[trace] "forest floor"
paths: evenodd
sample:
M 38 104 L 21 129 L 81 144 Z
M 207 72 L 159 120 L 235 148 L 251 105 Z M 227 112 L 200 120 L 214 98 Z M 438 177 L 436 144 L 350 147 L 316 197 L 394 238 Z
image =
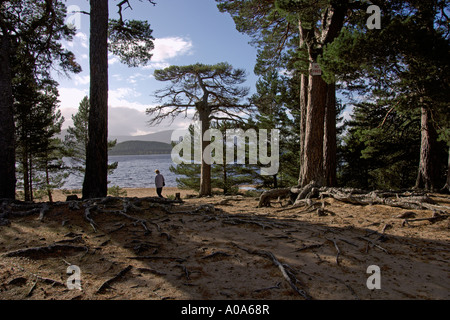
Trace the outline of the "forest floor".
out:
M 146 197 L 155 195 L 152 189 L 128 189 L 128 197 L 144 197 L 124 215 L 111 212 L 123 210 L 123 202 L 116 199 L 104 206 L 94 207 L 89 217 L 96 223 L 92 225 L 85 219 L 85 209 L 80 201 L 78 207 L 64 205 L 52 206 L 42 219 L 35 215 L 9 218 L 10 224 L 0 226 L 0 299 L 44 299 L 69 300 L 74 299 L 175 300 L 314 299 L 366 300 L 375 299 L 450 299 L 450 218 L 439 221 L 413 220 L 432 217 L 433 212 L 428 210 L 408 210 L 381 205 L 353 205 L 329 198 L 325 199 L 326 216 L 302 207 L 296 208 L 282 207 L 283 203 L 273 202 L 271 207 L 257 208 L 258 197 L 218 196 L 203 198 L 184 198 L 186 192 L 182 191 L 183 203 L 171 205 L 165 208 L 146 201 Z M 82 290 L 68 288 L 68 266 L 79 266 Z M 431 194 L 432 199 L 445 206 L 450 206 L 450 196 Z M 367 282 L 375 284 L 377 275 L 380 280 L 380 289 L 368 289 Z M 379 272 L 368 273 L 369 266 L 379 266 Z M 172 194 L 177 190 L 166 187 L 165 194 Z M 54 200 L 65 200 L 62 194 Z M 407 224 L 404 216 L 411 218 Z

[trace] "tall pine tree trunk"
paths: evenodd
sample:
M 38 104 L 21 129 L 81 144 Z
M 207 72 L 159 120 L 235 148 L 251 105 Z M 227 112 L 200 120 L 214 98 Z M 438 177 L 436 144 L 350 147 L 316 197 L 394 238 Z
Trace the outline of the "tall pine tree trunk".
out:
M 46 151 L 45 169 L 46 181 L 46 183 L 47 195 L 50 203 L 53 203 L 52 191 L 50 185 L 50 181 L 49 166 L 49 162 L 47 159 L 49 158 L 48 151 Z
M 87 198 L 106 197 L 107 191 L 108 147 L 107 149 L 108 126 L 108 0 L 91 0 L 90 23 L 90 99 L 89 126 L 89 139 L 86 154 L 86 168 L 83 186 L 83 198 Z
M 300 155 L 301 167 L 303 163 L 304 153 L 305 136 L 306 126 L 306 119 L 308 99 L 308 86 L 309 78 L 307 75 L 301 74 L 300 93 L 300 136 L 299 134 L 300 142 Z M 300 186 L 303 185 L 302 178 L 302 173 L 300 169 L 300 174 L 298 183 Z
M 321 76 L 309 75 L 308 100 L 306 118 L 304 153 L 300 178 L 302 187 L 313 181 L 320 185 L 324 185 L 325 183 L 323 168 L 323 147 L 325 107 L 327 94 L 327 85 Z
M 33 164 L 31 152 L 28 156 L 29 163 L 28 167 L 29 175 L 29 189 L 30 201 L 34 201 L 33 186 Z
M 3 31 L 3 35 L 0 38 L 0 181 L 0 198 L 15 199 L 15 188 L 16 184 L 15 165 L 15 131 L 13 107 L 11 64 L 10 57 L 11 45 L 9 37 Z
M 435 191 L 439 172 L 439 167 L 436 162 L 437 158 L 436 153 L 437 133 L 433 125 L 431 118 L 431 111 L 425 106 L 421 106 L 421 138 L 420 159 L 418 173 L 415 188 L 424 189 L 430 191 Z
M 328 86 L 321 76 L 317 75 L 316 76 L 310 75 L 308 82 L 308 91 L 305 130 L 304 146 L 300 171 L 299 184 L 301 187 L 313 182 L 319 185 L 325 185 L 329 183 L 335 184 L 332 171 L 333 161 L 336 161 L 334 151 L 328 148 L 336 137 L 332 138 L 330 130 L 332 131 L 331 123 L 332 119 L 328 116 L 327 135 L 328 140 L 326 148 L 324 145 L 325 120 Z M 324 46 L 334 41 L 341 31 L 348 8 L 348 1 L 336 1 L 324 11 L 321 22 L 320 20 L 322 30 L 318 33 L 314 28 L 303 28 L 301 18 L 299 22 L 300 46 L 304 43 L 307 45 L 309 62 L 317 62 L 318 57 L 322 52 Z M 326 174 L 324 170 L 324 165 L 328 166 Z M 329 159 L 324 159 L 325 155 Z M 327 180 L 329 174 L 330 181 Z M 329 109 L 330 113 L 334 110 Z
M 448 162 L 447 177 L 445 186 L 441 189 L 441 191 L 446 193 L 450 193 L 450 148 L 449 146 L 448 155 Z
M 204 152 L 210 143 L 210 137 L 208 134 L 204 135 L 210 126 L 209 119 L 210 113 L 206 110 L 206 106 L 202 106 L 199 110 L 199 118 L 201 122 L 201 147 L 202 151 L 201 160 L 202 158 L 201 165 L 200 185 L 199 196 L 208 196 L 212 194 L 211 179 L 211 154 Z
M 24 200 L 27 201 L 31 201 L 30 193 L 29 174 L 28 152 L 26 144 L 23 146 L 22 159 L 23 174 Z
M 333 187 L 337 185 L 336 168 L 337 168 L 336 151 L 337 153 L 336 130 L 336 89 L 335 83 L 327 84 L 327 93 L 326 108 L 324 124 L 324 174 L 326 186 Z

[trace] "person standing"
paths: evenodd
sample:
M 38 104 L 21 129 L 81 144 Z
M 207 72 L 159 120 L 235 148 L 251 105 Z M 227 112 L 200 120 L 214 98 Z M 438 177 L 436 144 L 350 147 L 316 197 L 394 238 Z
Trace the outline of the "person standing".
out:
M 163 177 L 162 173 L 161 175 L 159 170 L 155 170 L 156 175 L 155 180 L 156 189 L 158 196 L 158 197 L 163 198 L 162 194 L 162 190 L 165 185 L 164 175 Z

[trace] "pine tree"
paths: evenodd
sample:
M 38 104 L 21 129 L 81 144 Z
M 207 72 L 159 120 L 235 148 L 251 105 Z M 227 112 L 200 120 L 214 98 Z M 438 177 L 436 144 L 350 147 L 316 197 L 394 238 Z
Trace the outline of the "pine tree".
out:
M 63 48 L 59 41 L 63 39 L 71 40 L 76 31 L 65 26 L 66 7 L 62 2 L 54 0 L 36 1 L 24 0 L 22 1 L 3 1 L 0 5 L 0 130 L 0 176 L 2 180 L 0 187 L 0 198 L 7 198 L 14 199 L 16 182 L 15 171 L 15 145 L 14 112 L 13 108 L 14 100 L 13 93 L 14 69 L 17 65 L 26 64 L 32 67 L 34 79 L 47 79 L 52 66 L 59 64 L 60 69 L 66 72 L 78 72 L 82 69 L 75 61 L 73 53 Z
M 297 98 L 300 102 L 300 171 L 298 185 L 303 186 L 313 181 L 320 185 L 335 185 L 336 157 L 336 110 L 335 87 L 332 81 L 326 84 L 324 76 L 310 74 L 309 70 L 312 63 L 317 63 L 325 47 L 332 42 L 339 34 L 346 18 L 361 3 L 350 3 L 350 1 L 315 1 L 293 0 L 274 0 L 270 1 L 254 0 L 228 1 L 218 0 L 220 10 L 229 12 L 234 19 L 237 29 L 250 35 L 260 50 L 258 68 L 263 70 L 265 66 L 273 66 L 272 61 L 278 62 L 285 60 L 290 48 L 296 47 L 295 55 L 297 70 L 296 76 L 300 77 L 300 90 Z
M 199 194 L 203 196 L 211 195 L 212 190 L 211 181 L 211 175 L 210 154 L 204 152 L 210 143 L 209 139 L 205 135 L 210 128 L 211 122 L 215 120 L 242 120 L 239 112 L 247 114 L 251 111 L 249 105 L 240 101 L 248 95 L 248 88 L 241 86 L 246 78 L 244 69 L 235 69 L 227 63 L 220 63 L 213 65 L 198 64 L 183 66 L 172 66 L 162 70 L 155 70 L 155 80 L 171 83 L 167 87 L 156 92 L 156 97 L 160 99 L 161 105 L 146 110 L 147 114 L 154 117 L 148 122 L 152 124 L 159 123 L 166 118 L 174 118 L 179 115 L 184 115 L 189 108 L 195 109 L 196 115 L 200 121 L 201 125 L 201 176 Z
M 353 18 L 357 21 L 348 24 L 337 40 L 327 47 L 322 58 L 322 63 L 332 75 L 337 75 L 337 79 L 346 83 L 347 87 L 359 89 L 373 99 L 381 99 L 389 101 L 390 109 L 406 114 L 405 110 L 415 108 L 420 115 L 421 129 L 419 134 L 421 138 L 420 156 L 415 187 L 436 191 L 441 182 L 444 163 L 440 154 L 441 148 L 437 140 L 441 120 L 448 112 L 449 90 L 448 85 L 449 65 L 447 57 L 449 52 L 448 21 L 444 12 L 449 7 L 446 1 L 417 2 L 413 1 L 392 1 L 384 3 L 382 30 L 366 30 L 364 21 L 359 15 Z
M 90 104 L 89 98 L 86 95 L 79 104 L 78 112 L 72 116 L 73 123 L 73 127 L 69 126 L 65 140 L 66 151 L 65 156 L 70 158 L 70 165 L 69 169 L 72 174 L 83 176 L 85 172 L 86 160 L 86 153 L 89 137 L 88 133 Z M 111 174 L 118 166 L 118 162 L 108 164 L 108 174 Z M 110 140 L 108 143 L 108 150 L 112 149 L 116 144 L 118 140 Z
M 343 145 L 339 147 L 342 158 L 339 170 L 339 181 L 341 185 L 369 190 L 380 189 L 400 189 L 409 188 L 415 181 L 415 170 L 419 156 L 420 142 L 419 138 L 420 126 L 420 118 L 418 114 L 401 113 L 393 109 L 388 105 L 368 103 L 362 103 L 355 106 L 352 118 L 346 125 L 347 132 L 343 139 Z
M 130 1 L 122 1 L 117 4 L 119 19 L 109 19 L 109 13 L 108 0 L 90 0 L 90 91 L 89 136 L 86 152 L 86 166 L 82 193 L 84 199 L 88 198 L 105 197 L 107 193 L 108 157 L 108 50 L 117 56 L 121 61 L 131 67 L 145 64 L 151 59 L 153 46 L 152 30 L 146 21 L 124 20 L 122 13 L 126 4 L 131 9 Z M 152 0 L 148 1 L 153 4 Z
M 15 101 L 16 135 L 17 159 L 19 163 L 18 171 L 23 175 L 24 200 L 33 201 L 36 192 L 46 193 L 52 201 L 51 191 L 55 188 L 60 188 L 64 183 L 63 163 L 62 159 L 63 155 L 61 141 L 53 137 L 60 132 L 64 119 L 58 109 L 58 94 L 55 82 L 51 80 L 41 81 L 40 86 L 27 74 L 23 74 L 20 78 L 18 72 L 13 86 Z
M 270 129 L 275 129 L 280 131 L 280 141 L 279 145 L 280 151 L 280 161 L 278 173 L 270 177 L 261 176 L 264 186 L 270 186 L 277 188 L 289 185 L 295 184 L 298 178 L 299 170 L 299 133 L 296 126 L 295 118 L 289 114 L 288 103 L 292 103 L 291 97 L 289 93 L 289 82 L 287 78 L 282 79 L 276 70 L 267 71 L 256 84 L 257 93 L 252 96 L 252 102 L 257 107 L 258 113 L 255 118 L 255 128 L 272 130 Z
M 221 189 L 224 194 L 236 194 L 239 190 L 239 185 L 244 184 L 249 184 L 255 182 L 254 173 L 257 169 L 253 166 L 231 163 L 227 163 L 226 154 L 224 151 L 221 163 L 214 163 L 211 167 L 211 189 Z M 170 167 L 170 171 L 178 175 L 176 179 L 178 187 L 182 189 L 199 190 L 201 177 L 201 164 L 195 162 L 193 153 L 191 156 L 191 163 L 181 163 Z M 211 127 L 211 128 L 220 130 L 222 132 L 223 142 L 223 150 L 225 150 L 227 141 L 226 130 L 231 129 L 236 127 L 236 124 L 232 122 L 223 121 L 221 122 L 214 122 Z M 194 126 L 190 124 L 189 131 L 192 138 L 194 135 Z M 214 149 L 211 156 L 216 157 Z M 194 146 L 194 139 L 191 138 L 193 148 Z M 236 150 L 236 145 L 232 147 Z

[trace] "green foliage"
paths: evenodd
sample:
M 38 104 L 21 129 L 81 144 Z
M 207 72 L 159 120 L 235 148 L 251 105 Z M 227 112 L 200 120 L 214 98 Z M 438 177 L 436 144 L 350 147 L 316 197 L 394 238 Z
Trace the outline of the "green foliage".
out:
M 298 18 L 296 14 L 286 11 L 277 5 L 278 1 L 272 0 L 267 1 L 255 0 L 242 0 L 236 1 L 216 0 L 218 8 L 222 12 L 228 12 L 232 17 L 239 32 L 245 33 L 251 37 L 251 44 L 258 48 L 257 62 L 254 70 L 256 74 L 261 75 L 273 68 L 283 68 L 293 51 L 296 51 L 298 46 Z
M 152 56 L 151 52 L 154 48 L 152 32 L 147 21 L 131 20 L 126 21 L 110 19 L 109 26 L 109 48 L 110 52 L 119 57 L 122 62 L 131 67 L 136 67 L 140 65 L 144 65 L 149 62 Z
M 368 103 L 363 103 L 356 106 L 353 113 L 352 120 L 348 122 L 346 127 L 347 131 L 339 148 L 341 159 L 338 178 L 341 185 L 366 189 L 397 189 L 408 188 L 415 183 L 417 165 L 419 161 L 420 137 L 420 120 L 418 114 L 412 115 L 402 114 L 386 105 L 376 105 Z
M 83 175 L 85 171 L 86 159 L 86 150 L 89 137 L 88 136 L 89 111 L 90 105 L 89 99 L 86 95 L 79 104 L 78 112 L 74 115 L 72 115 L 74 126 L 68 128 L 67 133 L 68 133 L 65 137 L 64 143 L 66 147 L 65 154 L 66 157 L 70 158 L 70 166 L 68 169 L 72 173 L 78 175 Z M 115 162 L 108 165 L 108 172 L 111 174 L 117 167 L 119 163 Z M 116 145 L 117 141 L 108 141 L 108 148 L 111 149 Z
M 254 174 L 253 173 L 257 170 L 254 166 L 235 164 L 226 164 L 225 153 L 223 153 L 223 164 L 212 164 L 211 177 L 211 185 L 213 189 L 221 189 L 224 194 L 236 194 L 239 190 L 239 185 L 252 183 Z M 176 179 L 177 185 L 180 189 L 199 190 L 200 184 L 201 165 L 194 162 L 194 157 L 192 154 L 192 163 L 182 163 L 170 167 L 170 171 L 178 175 Z M 225 130 L 231 128 L 231 122 L 224 122 L 222 123 L 215 123 L 212 127 L 220 130 L 223 134 L 224 147 L 225 149 L 226 137 Z M 191 125 L 188 129 L 192 137 L 194 134 L 194 127 Z M 213 157 L 215 154 L 213 150 Z
M 208 65 L 199 63 L 185 66 L 173 66 L 160 70 L 155 70 L 154 75 L 156 80 L 170 83 L 167 87 L 156 91 L 155 95 L 162 104 L 158 106 L 146 109 L 147 115 L 153 116 L 149 121 L 150 124 L 159 124 L 163 119 L 168 118 L 174 119 L 178 116 L 185 116 L 188 108 L 195 108 L 197 115 L 202 114 L 207 118 L 205 123 L 214 120 L 239 120 L 243 118 L 237 114 L 240 113 L 249 114 L 251 111 L 249 104 L 242 103 L 242 99 L 248 95 L 249 88 L 241 86 L 246 80 L 246 72 L 242 69 L 235 69 L 228 63 L 223 62 L 212 65 Z
M 64 168 L 63 157 L 63 146 L 61 141 L 53 137 L 60 132 L 64 119 L 58 109 L 58 94 L 53 81 L 42 82 L 42 86 L 34 82 L 30 74 L 27 78 L 26 68 L 21 68 L 22 74 L 18 72 L 14 82 L 16 137 L 16 158 L 19 164 L 17 171 L 23 177 L 19 182 L 19 187 L 24 187 L 24 196 L 26 200 L 32 200 L 37 191 L 45 192 L 51 200 L 51 191 L 63 186 L 67 174 L 62 172 Z
M 124 189 L 116 185 L 113 186 L 109 187 L 108 188 L 108 195 L 115 197 L 126 197 L 127 195 L 127 191 Z
M 252 126 L 257 129 L 279 130 L 280 136 L 279 146 L 280 150 L 279 165 L 279 170 L 277 174 L 273 176 L 260 176 L 264 186 L 276 188 L 294 184 L 298 181 L 300 162 L 299 149 L 300 151 L 299 134 L 299 120 L 291 115 L 298 107 L 298 99 L 293 100 L 292 93 L 296 91 L 290 86 L 294 84 L 288 77 L 282 77 L 275 71 L 269 71 L 261 77 L 256 86 L 258 92 L 253 95 L 251 99 L 253 104 L 257 107 L 258 113 L 255 117 L 256 122 Z
M 419 160 L 421 146 L 420 109 L 429 110 L 432 118 L 427 124 L 437 129 L 442 140 L 449 141 L 445 133 L 449 129 L 448 103 L 450 99 L 449 76 L 449 26 L 442 21 L 448 20 L 443 13 L 449 8 L 445 1 L 428 2 L 400 1 L 383 2 L 383 18 L 381 30 L 365 30 L 365 21 L 361 15 L 355 15 L 333 43 L 326 47 L 320 61 L 327 80 L 338 80 L 345 84 L 347 92 L 366 96 L 363 104 L 357 102 L 354 118 L 350 125 L 348 136 L 344 138 L 345 142 L 341 147 L 344 165 L 341 174 L 341 183 L 372 188 L 404 188 L 413 186 L 417 175 L 417 167 L 427 165 Z M 438 159 L 432 166 L 443 173 L 447 157 L 444 146 L 438 146 L 433 153 L 426 156 L 427 159 Z M 430 183 L 441 183 L 445 173 L 440 176 L 426 177 L 435 181 Z M 429 150 L 424 146 L 422 151 Z

